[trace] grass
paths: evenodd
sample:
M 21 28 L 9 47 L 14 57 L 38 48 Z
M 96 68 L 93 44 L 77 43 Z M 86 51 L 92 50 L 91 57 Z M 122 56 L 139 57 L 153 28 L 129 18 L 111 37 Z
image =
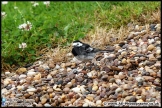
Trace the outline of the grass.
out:
M 33 3 L 29 2 L 11 2 L 11 1 L 7 4 L 2 4 L 2 11 L 6 13 L 5 18 L 1 12 L 2 21 L 1 19 L 2 25 L 2 29 L 1 33 L 2 37 L 1 44 L 2 48 L 2 52 L 1 56 L 2 58 L 1 62 L 4 69 L 9 68 L 13 65 L 23 65 L 35 61 L 40 55 L 45 54 L 45 49 L 52 49 L 56 48 L 63 49 L 63 47 L 68 46 L 74 40 L 80 39 L 84 39 L 92 30 L 93 33 L 96 29 L 96 27 L 101 27 L 105 29 L 105 31 L 112 29 L 110 28 L 118 29 L 122 26 L 126 26 L 129 22 L 151 23 L 154 21 L 150 20 L 145 21 L 142 19 L 149 19 L 153 12 L 161 8 L 160 6 L 160 2 L 117 2 L 52 2 L 48 5 L 43 4 L 43 2 L 36 2 L 40 4 L 34 8 Z M 31 22 L 32 28 L 28 31 L 23 31 L 18 28 L 20 24 L 26 23 L 27 21 Z M 27 47 L 23 49 L 19 48 L 19 44 L 23 43 L 23 42 L 27 44 Z M 14 9 L 15 6 L 18 9 Z

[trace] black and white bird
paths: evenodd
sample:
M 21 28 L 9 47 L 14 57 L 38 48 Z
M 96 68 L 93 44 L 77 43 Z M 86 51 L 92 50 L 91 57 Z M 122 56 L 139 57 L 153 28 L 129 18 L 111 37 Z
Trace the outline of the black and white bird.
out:
M 94 48 L 90 46 L 90 45 L 77 40 L 72 43 L 73 48 L 72 49 L 72 53 L 75 57 L 76 58 L 81 61 L 88 61 L 93 59 L 98 52 L 108 52 L 113 50 L 103 50 Z

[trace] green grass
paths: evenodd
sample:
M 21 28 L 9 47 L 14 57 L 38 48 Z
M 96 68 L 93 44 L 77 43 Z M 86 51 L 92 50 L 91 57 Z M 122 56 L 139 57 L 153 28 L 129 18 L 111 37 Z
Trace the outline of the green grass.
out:
M 44 5 L 43 2 L 37 2 L 40 4 L 37 6 L 35 8 L 31 2 L 8 2 L 8 4 L 2 6 L 2 12 L 6 12 L 7 16 L 3 17 L 1 21 L 2 23 L 2 32 L 1 30 L 2 40 L 1 44 L 2 48 L 2 63 L 9 63 L 10 65 L 15 64 L 20 64 L 20 65 L 34 61 L 41 53 L 39 52 L 44 48 L 54 48 L 58 46 L 62 46 L 69 45 L 73 40 L 80 39 L 86 36 L 89 31 L 93 30 L 96 25 L 100 25 L 109 29 L 113 27 L 118 29 L 121 25 L 125 25 L 132 21 L 132 19 L 137 19 L 143 13 L 151 12 L 159 8 L 160 8 L 160 2 L 50 2 L 49 6 Z M 18 28 L 20 24 L 26 23 L 26 21 L 30 21 L 32 24 L 32 29 L 28 31 L 22 31 Z M 23 50 L 18 47 L 23 41 L 27 44 L 27 48 Z M 15 5 L 19 9 L 14 9 Z

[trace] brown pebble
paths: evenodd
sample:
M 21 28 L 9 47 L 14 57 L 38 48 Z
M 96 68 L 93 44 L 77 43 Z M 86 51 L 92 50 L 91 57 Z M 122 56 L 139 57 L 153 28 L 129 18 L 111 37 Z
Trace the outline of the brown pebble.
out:
M 55 67 L 54 63 L 49 63 L 49 68 L 54 68 Z
M 101 78 L 102 80 L 107 81 L 108 77 L 108 75 L 103 75 Z
M 146 81 L 150 81 L 151 79 L 151 81 L 155 79 L 154 77 L 148 76 L 143 76 L 143 77 Z
M 144 95 L 142 95 L 141 98 L 143 101 L 146 101 L 146 96 Z
M 119 75 L 119 79 L 121 79 L 121 80 L 125 78 L 127 76 L 123 75 Z
M 26 93 L 25 95 L 24 93 L 24 97 L 27 99 L 29 96 L 30 98 L 30 94 Z
M 84 79 L 81 77 L 77 77 L 77 79 L 76 77 L 77 81 L 82 82 Z
M 109 79 L 110 84 L 111 83 L 115 82 L 115 78 L 110 78 L 112 79 Z
M 141 94 L 142 92 L 141 88 L 140 90 L 139 88 L 136 92 L 136 94 Z
M 133 77 L 128 77 L 128 80 L 131 81 L 133 80 Z
M 124 98 L 129 95 L 127 91 L 124 91 L 122 94 L 122 98 Z
M 87 99 L 91 101 L 93 101 L 95 99 L 91 96 L 86 96 Z
M 46 70 L 42 67 L 38 67 L 38 72 L 44 72 Z
M 53 91 L 52 87 L 51 89 L 50 87 L 47 91 L 48 93 L 52 93 Z
M 16 70 L 16 73 L 21 74 L 27 71 L 27 69 L 25 68 L 20 68 Z
M 66 87 L 62 90 L 66 93 L 68 93 L 70 90 L 70 88 Z
M 67 62 L 69 63 L 65 63 L 65 67 L 70 67 L 72 65 L 71 62 Z
M 36 97 L 35 100 L 36 104 L 37 103 L 40 101 L 39 97 Z
M 68 96 L 69 98 L 73 98 L 74 94 L 74 92 L 69 92 Z
M 130 98 L 129 101 L 130 102 L 136 102 L 136 100 L 137 100 L 135 96 L 134 96 Z
M 148 51 L 151 51 L 155 48 L 154 45 L 150 44 L 147 48 Z
M 47 100 L 46 98 L 42 98 L 41 101 L 42 104 L 45 104 Z
M 115 86 L 112 86 L 110 89 L 113 91 L 117 89 L 119 87 Z

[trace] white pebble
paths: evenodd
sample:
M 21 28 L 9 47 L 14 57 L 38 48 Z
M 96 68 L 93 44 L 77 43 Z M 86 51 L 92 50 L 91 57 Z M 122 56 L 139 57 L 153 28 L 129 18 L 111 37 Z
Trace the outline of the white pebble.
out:
M 1 94 L 5 94 L 7 91 L 6 87 L 5 89 L 4 87 L 1 91 Z
M 34 69 L 30 69 L 30 70 L 27 71 L 29 72 L 34 72 Z
M 66 55 L 67 57 L 71 57 L 72 55 L 72 53 L 67 53 Z
M 91 107 L 92 106 L 96 106 L 95 103 L 92 102 L 87 99 L 84 99 L 85 103 L 89 104 L 87 105 Z
M 85 86 L 83 84 L 81 87 L 80 85 L 80 89 L 82 93 L 82 94 L 86 91 L 85 88 Z
M 22 84 L 26 82 L 26 79 L 21 79 L 20 82 L 20 84 Z
M 49 74 L 47 77 L 47 79 L 51 79 L 53 77 Z
M 48 65 L 46 64 L 42 64 L 44 65 L 39 65 L 42 67 L 46 70 L 50 69 Z
M 92 73 L 90 72 L 88 73 L 87 74 L 88 77 L 92 77 Z
M 121 83 L 121 79 L 115 79 L 115 81 L 119 86 Z
M 8 85 L 11 81 L 12 80 L 8 78 L 6 79 L 5 79 L 3 83 L 4 83 L 4 86 Z
M 79 87 L 78 86 L 74 88 L 72 88 L 72 92 L 73 91 L 77 93 L 80 93 L 81 92 Z
M 17 88 L 18 91 L 22 90 L 24 88 L 23 84 L 22 86 L 18 85 Z
M 101 106 L 102 102 L 101 100 L 97 100 L 96 103 L 97 106 Z
M 145 69 L 142 67 L 141 67 L 137 70 L 142 71 Z
M 34 76 L 36 73 L 37 72 L 28 71 L 27 76 Z
M 25 74 L 21 74 L 19 77 L 19 79 L 27 78 L 26 77 L 26 75 Z
M 36 92 L 38 90 L 34 88 L 30 88 L 26 90 L 28 91 L 26 92 Z
M 83 106 L 84 107 L 88 107 L 88 103 L 84 103 Z
M 38 61 L 38 63 L 39 65 L 43 63 L 42 61 Z
M 116 93 L 118 93 L 122 91 L 122 87 L 121 89 L 120 87 L 116 89 L 115 92 Z
M 9 75 L 11 73 L 9 72 L 5 72 L 5 75 Z
M 67 72 L 70 72 L 72 69 L 68 67 L 67 70 Z
M 61 72 L 62 72 L 66 69 L 62 68 L 58 70 L 60 71 Z
M 139 76 L 135 78 L 136 80 L 136 81 L 140 82 L 144 80 L 142 77 Z
M 148 43 L 151 44 L 155 42 L 154 39 L 148 39 Z
M 119 75 L 123 75 L 123 72 L 119 72 L 118 76 Z
M 45 103 L 44 106 L 47 107 L 51 107 L 51 105 L 47 103 Z
M 61 67 L 57 64 L 56 63 L 55 69 L 59 69 Z
M 157 51 L 156 49 L 156 54 L 160 55 L 161 51 L 159 48 Z
M 109 57 L 115 57 L 115 54 L 110 54 Z
M 140 42 L 139 46 L 141 46 L 145 43 L 143 42 L 144 41 Z

